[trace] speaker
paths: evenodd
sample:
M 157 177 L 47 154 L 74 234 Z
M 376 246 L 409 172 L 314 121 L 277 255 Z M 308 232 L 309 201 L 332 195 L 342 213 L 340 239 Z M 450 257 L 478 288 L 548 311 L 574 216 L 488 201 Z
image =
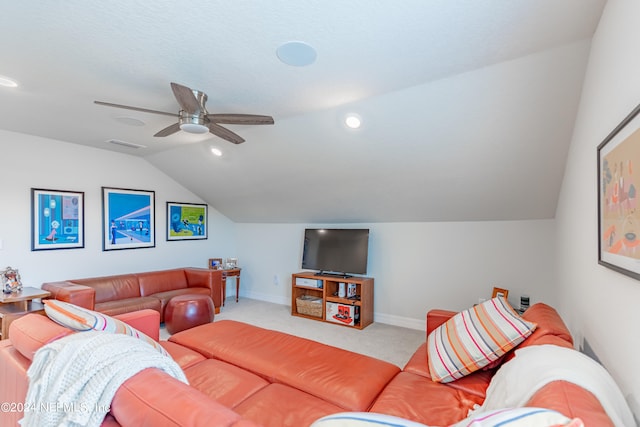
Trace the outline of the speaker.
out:
M 339 285 L 338 293 L 338 297 L 343 298 L 347 297 L 346 296 L 346 285 L 344 282 L 340 282 Z
M 520 297 L 520 311 L 523 312 L 527 310 L 529 308 L 530 300 L 529 296 L 524 295 Z

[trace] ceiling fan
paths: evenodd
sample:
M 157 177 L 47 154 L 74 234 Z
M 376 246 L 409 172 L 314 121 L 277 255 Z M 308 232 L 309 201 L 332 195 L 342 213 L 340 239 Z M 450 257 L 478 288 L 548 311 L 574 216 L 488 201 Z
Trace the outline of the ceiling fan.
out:
M 275 124 L 272 116 L 244 114 L 209 114 L 205 107 L 207 95 L 203 92 L 172 82 L 171 87 L 175 97 L 181 108 L 178 114 L 172 113 L 99 101 L 94 101 L 95 104 L 144 112 L 178 117 L 178 122 L 171 125 L 161 130 L 153 136 L 158 137 L 166 137 L 181 130 L 191 133 L 204 133 L 208 132 L 235 144 L 239 144 L 245 141 L 242 137 L 219 124 L 227 124 L 250 125 Z

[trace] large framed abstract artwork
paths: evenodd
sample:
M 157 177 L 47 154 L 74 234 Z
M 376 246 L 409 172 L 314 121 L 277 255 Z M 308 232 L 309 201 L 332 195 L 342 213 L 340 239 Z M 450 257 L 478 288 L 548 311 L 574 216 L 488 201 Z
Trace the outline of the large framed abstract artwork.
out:
M 150 191 L 102 187 L 103 195 L 102 205 L 103 227 L 103 251 L 155 247 L 155 191 Z
M 207 239 L 208 234 L 207 229 L 207 204 L 167 202 L 167 241 L 182 240 L 188 240 Z
M 640 123 L 640 104 L 611 132 L 597 148 L 598 160 L 598 245 L 599 255 L 598 262 L 602 265 L 634 278 L 640 280 L 640 212 L 638 204 L 638 192 L 640 188 Z
M 84 192 L 52 190 L 31 188 L 31 251 L 61 249 L 84 248 Z

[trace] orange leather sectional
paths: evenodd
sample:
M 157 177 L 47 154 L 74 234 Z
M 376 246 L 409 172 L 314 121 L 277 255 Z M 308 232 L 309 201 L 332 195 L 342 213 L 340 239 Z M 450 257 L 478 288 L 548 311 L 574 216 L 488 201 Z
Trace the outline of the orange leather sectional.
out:
M 398 416 L 433 426 L 443 426 L 465 418 L 469 409 L 482 402 L 493 371 L 480 371 L 448 384 L 435 383 L 428 376 L 426 343 L 421 346 L 403 369 L 383 361 L 321 344 L 313 341 L 233 321 L 215 321 L 174 335 L 162 345 L 182 367 L 189 381 L 189 387 L 156 369 L 148 369 L 127 380 L 117 392 L 103 426 L 274 426 L 307 426 L 321 416 L 344 411 L 370 411 Z M 42 316 L 31 314 L 11 323 L 10 340 L 0 341 L 0 402 L 23 402 L 27 387 L 26 373 L 36 348 L 72 332 Z M 587 426 L 612 427 L 611 421 L 597 399 L 589 391 L 562 381 L 556 381 L 545 386 L 532 396 L 527 405 L 554 409 L 570 417 L 580 417 Z M 525 319 L 538 323 L 538 328 L 521 346 L 549 343 L 572 348 L 572 337 L 554 308 L 537 303 L 524 314 Z M 159 313 L 149 310 L 126 314 L 123 319 L 157 340 Z M 427 316 L 427 330 L 431 331 L 455 313 L 434 309 Z M 21 414 L 0 413 L 0 425 L 15 425 Z
M 222 304 L 222 271 L 199 268 L 179 268 L 175 269 L 118 275 L 44 283 L 41 288 L 50 292 L 53 298 L 113 316 L 138 310 L 151 309 L 159 312 L 163 323 L 165 308 L 169 300 L 175 296 L 189 294 L 201 294 L 211 296 L 217 314 Z

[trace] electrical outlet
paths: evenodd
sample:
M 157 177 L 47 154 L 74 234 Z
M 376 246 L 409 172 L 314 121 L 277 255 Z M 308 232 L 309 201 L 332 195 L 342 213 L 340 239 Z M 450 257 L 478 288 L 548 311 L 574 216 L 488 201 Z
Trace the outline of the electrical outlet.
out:
M 273 284 L 276 286 L 280 285 L 279 284 L 279 278 L 277 274 L 273 276 Z

